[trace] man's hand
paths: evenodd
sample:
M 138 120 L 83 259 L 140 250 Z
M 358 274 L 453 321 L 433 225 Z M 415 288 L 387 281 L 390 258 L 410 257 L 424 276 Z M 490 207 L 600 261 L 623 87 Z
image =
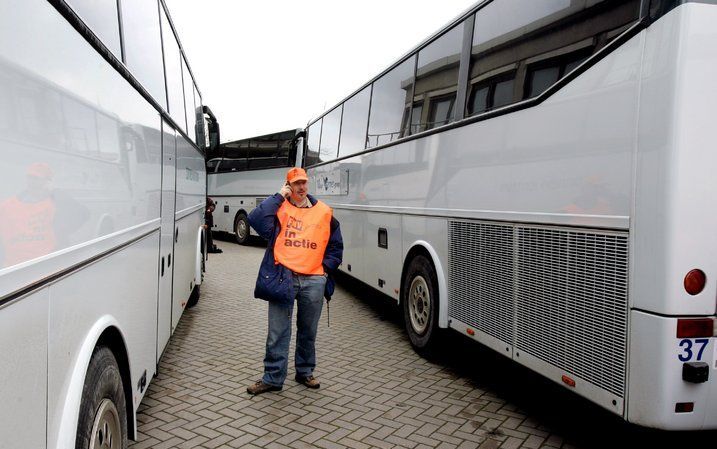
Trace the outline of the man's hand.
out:
M 288 199 L 292 192 L 292 190 L 289 184 L 284 184 L 280 190 L 279 192 L 283 197 Z

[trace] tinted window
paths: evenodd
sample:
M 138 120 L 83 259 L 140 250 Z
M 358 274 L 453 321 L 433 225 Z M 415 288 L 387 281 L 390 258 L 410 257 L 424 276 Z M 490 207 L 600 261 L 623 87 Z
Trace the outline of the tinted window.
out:
M 307 128 L 307 148 L 305 158 L 305 165 L 309 166 L 319 162 L 319 147 L 321 135 L 322 120 L 319 120 Z
M 117 2 L 113 0 L 106 1 L 88 0 L 68 0 L 67 2 L 89 27 L 112 52 L 118 59 L 122 59 L 120 40 L 119 21 L 117 6 Z
M 191 136 L 194 132 L 196 120 L 195 115 L 195 108 L 193 86 L 194 85 L 185 60 L 182 58 L 183 76 L 184 94 L 187 129 L 187 134 Z
M 182 68 L 179 48 L 165 13 L 161 8 L 161 22 L 163 39 L 164 51 L 165 70 L 167 83 L 167 92 L 169 107 L 169 113 L 173 120 L 186 132 L 186 119 L 184 107 L 184 100 L 182 78 Z
M 389 143 L 403 136 L 401 125 L 404 121 L 404 111 L 408 111 L 407 105 L 411 104 L 410 98 L 412 89 L 415 60 L 414 55 L 374 82 L 371 104 L 369 129 L 367 139 L 368 147 Z
M 366 137 L 370 96 L 370 86 L 368 86 L 345 102 L 343 106 L 343 115 L 340 139 L 339 152 L 339 156 L 344 156 L 353 154 L 364 149 L 366 145 Z
M 162 60 L 162 50 L 158 3 L 154 0 L 122 0 L 122 21 L 126 64 L 135 76 L 156 101 L 165 109 L 167 108 Z
M 583 2 L 560 0 L 545 0 L 537 2 L 527 2 L 523 0 L 498 0 L 488 4 L 476 13 L 471 55 L 469 96 L 466 109 L 467 114 L 474 114 L 520 101 L 540 94 L 576 67 L 585 59 L 600 49 L 639 18 L 640 0 L 614 1 L 598 0 Z
M 428 118 L 428 122 L 412 120 L 412 127 L 411 132 L 418 132 L 448 123 L 455 119 L 453 103 L 457 86 L 464 25 L 460 24 L 421 50 L 418 55 L 418 64 L 416 74 L 416 87 L 414 95 L 414 103 L 419 102 L 430 106 L 431 113 Z M 452 101 L 447 97 L 453 97 Z
M 341 125 L 342 109 L 341 105 L 329 113 L 324 116 L 321 136 L 319 158 L 321 163 L 322 162 L 337 158 L 340 127 Z
M 411 126 L 410 133 L 416 133 L 421 131 L 426 129 L 422 129 L 422 123 L 425 123 L 428 119 L 422 117 L 423 111 L 423 102 L 417 102 L 419 103 L 414 103 L 411 114 Z M 408 116 L 406 113 L 406 120 Z M 409 132 L 407 129 L 405 132 Z
M 455 95 L 446 96 L 432 99 L 430 106 L 430 112 L 427 127 L 429 129 L 447 124 L 452 121 L 455 99 Z
M 218 165 L 218 172 L 227 172 L 284 167 L 292 165 L 295 160 L 295 134 L 293 130 L 228 143 L 221 145 L 218 150 L 223 156 Z M 210 158 L 207 164 L 209 171 L 217 166 L 217 158 Z

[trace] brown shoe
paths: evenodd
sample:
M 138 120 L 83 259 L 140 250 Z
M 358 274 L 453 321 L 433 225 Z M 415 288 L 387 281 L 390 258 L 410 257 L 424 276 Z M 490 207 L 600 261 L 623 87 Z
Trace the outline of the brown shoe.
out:
M 267 384 L 262 381 L 259 381 L 254 384 L 246 388 L 248 393 L 252 395 L 256 395 L 271 391 L 278 391 L 282 390 L 282 386 L 275 386 Z
M 312 389 L 316 389 L 320 388 L 320 382 L 312 375 L 305 377 L 301 377 L 297 375 L 295 378 L 297 382 L 302 384 L 307 387 Z

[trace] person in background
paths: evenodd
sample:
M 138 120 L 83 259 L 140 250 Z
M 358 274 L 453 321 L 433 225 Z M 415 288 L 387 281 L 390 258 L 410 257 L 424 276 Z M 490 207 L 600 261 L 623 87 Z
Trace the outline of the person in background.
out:
M 216 246 L 213 242 L 212 230 L 213 226 L 213 213 L 216 207 L 215 202 L 209 197 L 207 197 L 206 202 L 205 219 L 205 223 L 204 227 L 206 232 L 207 250 L 208 253 L 222 253 L 223 251 Z
M 339 223 L 333 216 L 331 207 L 308 194 L 308 177 L 303 169 L 295 167 L 288 171 L 285 184 L 278 193 L 266 199 L 249 214 L 249 222 L 258 234 L 269 241 L 258 275 L 254 296 L 268 301 L 268 327 L 264 363 L 264 373 L 262 379 L 246 389 L 252 395 L 281 390 L 287 374 L 292 315 L 295 300 L 297 305 L 297 330 L 295 360 L 295 380 L 308 388 L 317 389 L 321 383 L 312 375 L 316 365 L 315 344 L 324 296 L 329 301 L 334 289 L 334 282 L 331 275 L 342 262 L 343 244 Z

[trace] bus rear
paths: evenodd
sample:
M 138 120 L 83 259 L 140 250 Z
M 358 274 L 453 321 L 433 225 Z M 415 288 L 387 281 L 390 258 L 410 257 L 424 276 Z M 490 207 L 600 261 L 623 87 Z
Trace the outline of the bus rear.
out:
M 651 15 L 664 14 L 646 30 L 642 71 L 636 161 L 634 204 L 631 222 L 631 247 L 629 365 L 627 420 L 638 424 L 667 429 L 697 429 L 717 427 L 717 363 L 715 339 L 715 312 L 717 293 L 717 215 L 711 211 L 717 189 L 714 169 L 717 165 L 717 153 L 714 148 L 717 134 L 714 124 L 714 109 L 717 104 L 715 49 L 717 45 L 717 6 L 712 2 L 687 2 L 667 12 L 653 5 Z

